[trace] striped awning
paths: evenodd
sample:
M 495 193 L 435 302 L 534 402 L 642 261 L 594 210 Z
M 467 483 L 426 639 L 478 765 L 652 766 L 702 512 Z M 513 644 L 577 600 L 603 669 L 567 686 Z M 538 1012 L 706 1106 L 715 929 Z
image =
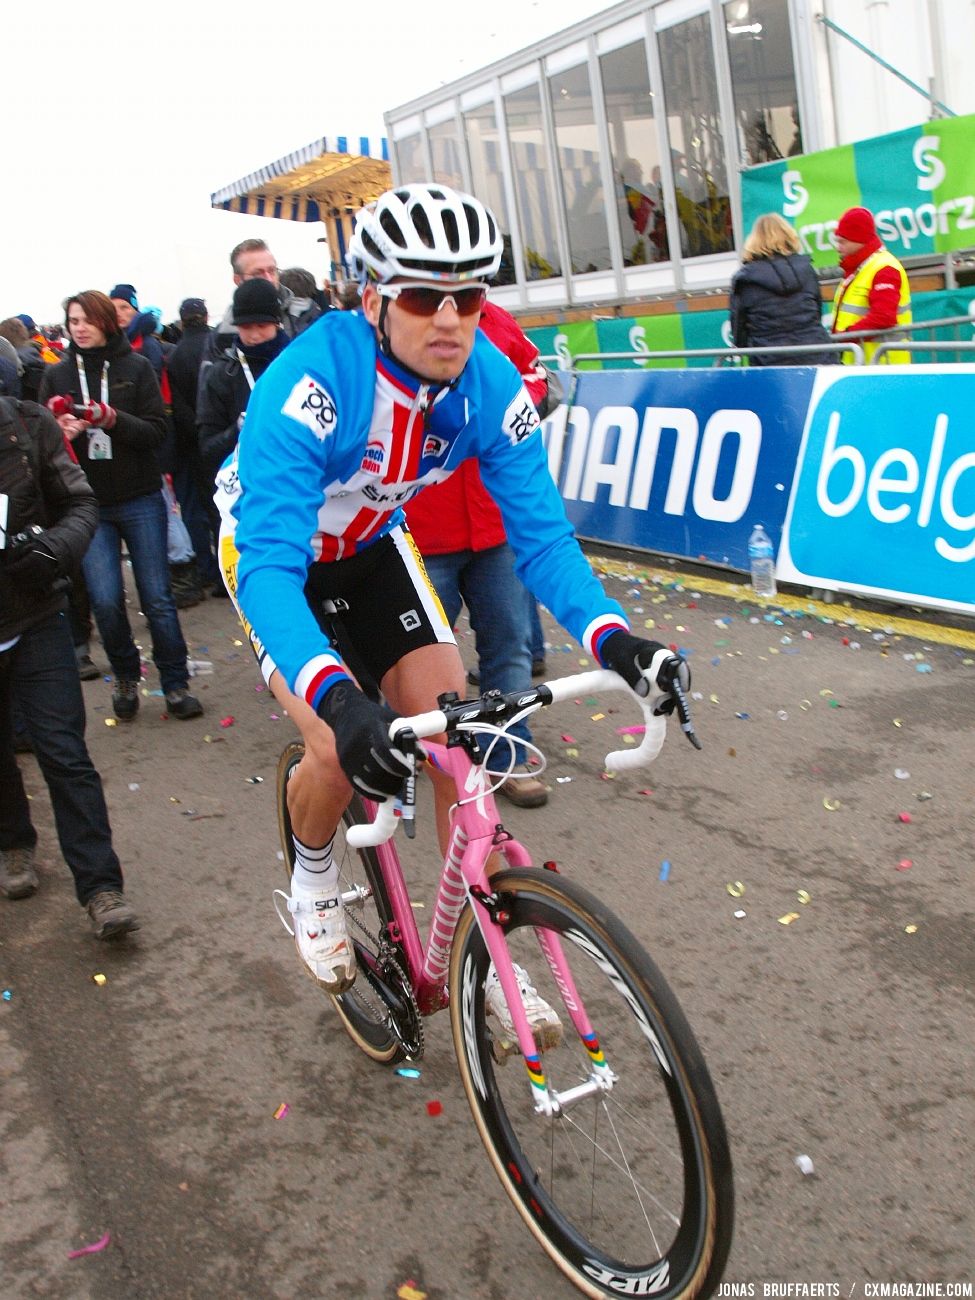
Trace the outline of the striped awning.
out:
M 322 138 L 211 194 L 211 207 L 245 214 L 297 221 L 326 221 L 343 213 L 355 211 L 392 186 L 392 176 L 387 138 L 337 136 Z

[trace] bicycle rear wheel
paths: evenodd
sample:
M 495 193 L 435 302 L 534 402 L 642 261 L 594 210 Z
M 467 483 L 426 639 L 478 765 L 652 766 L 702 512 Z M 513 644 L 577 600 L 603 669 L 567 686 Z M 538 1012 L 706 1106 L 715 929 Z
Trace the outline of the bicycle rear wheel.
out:
M 339 870 L 340 886 L 347 900 L 352 893 L 357 899 L 345 902 L 348 930 L 356 951 L 358 971 L 355 986 L 341 995 L 330 995 L 345 1029 L 364 1053 L 377 1062 L 391 1064 L 407 1055 L 399 1037 L 394 1033 L 389 1009 L 383 993 L 399 998 L 401 967 L 392 968 L 387 955 L 388 927 L 394 917 L 376 855 L 373 848 L 354 849 L 346 843 L 345 828 L 369 820 L 359 796 L 354 793 L 334 837 L 333 856 Z M 278 821 L 289 888 L 294 865 L 294 847 L 286 794 L 289 774 L 305 753 L 302 741 L 293 741 L 282 751 L 277 771 Z M 385 979 L 376 973 L 382 968 Z
M 613 1079 L 612 1086 L 566 1104 L 551 1118 L 537 1112 L 532 1087 L 520 1054 L 506 1058 L 485 1009 L 484 984 L 490 960 L 471 907 L 462 914 L 455 939 L 450 974 L 452 1031 L 460 1069 L 477 1128 L 503 1185 L 532 1233 L 565 1275 L 587 1296 L 653 1296 L 665 1300 L 709 1296 L 719 1282 L 730 1246 L 733 1221 L 732 1169 L 724 1125 L 703 1058 L 679 1006 L 651 959 L 618 919 L 582 887 L 547 872 L 520 869 L 502 872 L 491 881 L 508 918 L 503 924 L 513 959 L 527 969 L 539 994 L 559 1013 L 564 1029 L 563 1042 L 539 1057 L 550 1088 L 559 1094 L 583 1084 L 593 1076 L 592 1058 L 574 1028 L 555 977 L 540 950 L 536 929 L 557 937 Z

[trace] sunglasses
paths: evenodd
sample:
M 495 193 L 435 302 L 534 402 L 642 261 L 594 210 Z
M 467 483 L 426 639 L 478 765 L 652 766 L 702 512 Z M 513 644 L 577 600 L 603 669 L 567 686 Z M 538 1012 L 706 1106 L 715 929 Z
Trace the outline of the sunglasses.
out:
M 399 306 L 413 316 L 431 317 L 441 310 L 448 300 L 452 303 L 458 315 L 462 317 L 470 316 L 480 311 L 485 303 L 487 292 L 487 285 L 478 283 L 448 290 L 433 287 L 427 284 L 379 284 L 375 286 L 379 295 L 397 302 Z

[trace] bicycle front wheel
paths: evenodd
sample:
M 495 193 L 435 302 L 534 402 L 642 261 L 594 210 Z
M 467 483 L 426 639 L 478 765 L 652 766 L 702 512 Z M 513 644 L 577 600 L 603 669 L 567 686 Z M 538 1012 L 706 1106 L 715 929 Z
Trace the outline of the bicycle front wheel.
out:
M 333 845 L 333 858 L 338 867 L 340 886 L 345 897 L 348 932 L 356 950 L 358 972 L 355 985 L 343 994 L 330 995 L 348 1034 L 366 1055 L 379 1063 L 393 1064 L 407 1055 L 399 1037 L 393 1031 L 391 1013 L 382 993 L 397 994 L 401 978 L 400 967 L 388 961 L 385 954 L 392 946 L 388 939 L 388 927 L 394 916 L 376 855 L 373 848 L 353 849 L 345 840 L 345 828 L 369 820 L 359 796 L 354 793 L 337 829 Z M 289 886 L 294 865 L 294 847 L 287 803 L 287 784 L 291 771 L 303 757 L 304 747 L 301 741 L 292 741 L 281 754 L 278 765 L 277 784 L 278 823 Z M 382 964 L 385 968 L 383 980 L 376 973 Z
M 450 970 L 452 1032 L 460 1069 L 477 1128 L 502 1183 L 525 1222 L 558 1267 L 583 1292 L 592 1297 L 627 1295 L 689 1300 L 710 1295 L 719 1282 L 730 1246 L 733 1220 L 733 1190 L 730 1155 L 718 1103 L 700 1051 L 679 1006 L 653 962 L 619 920 L 583 888 L 554 874 L 525 869 L 504 871 L 492 879 L 510 952 L 563 1022 L 562 1042 L 539 1057 L 551 1096 L 564 1097 L 551 1116 L 538 1111 L 537 1096 L 519 1053 L 511 1056 L 494 1018 L 486 1012 L 484 986 L 490 960 L 471 907 L 461 915 Z M 539 940 L 550 946 L 555 937 L 598 1042 L 583 1043 L 569 1016 L 571 990 L 543 956 Z M 587 1091 L 600 1052 L 612 1083 Z

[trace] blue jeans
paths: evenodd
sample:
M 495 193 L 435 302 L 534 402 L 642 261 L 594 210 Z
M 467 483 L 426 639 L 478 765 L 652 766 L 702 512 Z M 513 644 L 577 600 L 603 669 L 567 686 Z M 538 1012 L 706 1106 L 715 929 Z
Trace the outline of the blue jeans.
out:
M 468 550 L 446 554 L 424 556 L 424 563 L 451 625 L 455 624 L 463 602 L 467 606 L 478 658 L 481 691 L 497 688 L 505 693 L 531 686 L 530 619 L 530 595 L 515 574 L 513 553 L 507 543 L 481 551 Z M 491 770 L 503 770 L 509 763 L 510 747 L 503 744 L 496 746 L 490 765 Z M 523 740 L 531 741 L 531 732 L 523 720 L 509 729 L 511 734 Z M 515 745 L 515 762 L 524 763 L 526 756 L 523 746 Z
M 148 623 L 152 641 L 152 654 L 164 693 L 188 686 L 187 651 L 170 587 L 167 553 L 167 510 L 160 490 L 117 505 L 101 505 L 99 526 L 82 563 L 93 612 L 105 650 L 117 679 L 140 681 L 140 654 L 134 642 L 125 606 L 125 592 L 121 564 L 121 542 L 125 540 L 142 609 Z
M 53 614 L 23 633 L 12 648 L 0 654 L 0 849 L 33 848 L 37 840 L 21 775 L 14 755 L 11 714 L 14 703 L 19 707 L 37 760 L 49 790 L 58 838 L 64 858 L 73 875 L 78 901 L 84 906 L 93 894 L 105 889 L 122 890 L 122 872 L 114 850 L 101 781 L 86 748 L 84 704 L 67 615 Z
M 172 472 L 173 486 L 183 519 L 190 536 L 197 563 L 200 580 L 206 586 L 222 581 L 216 560 L 209 521 L 201 496 L 199 484 L 201 476 L 198 464 L 189 456 L 174 465 Z

